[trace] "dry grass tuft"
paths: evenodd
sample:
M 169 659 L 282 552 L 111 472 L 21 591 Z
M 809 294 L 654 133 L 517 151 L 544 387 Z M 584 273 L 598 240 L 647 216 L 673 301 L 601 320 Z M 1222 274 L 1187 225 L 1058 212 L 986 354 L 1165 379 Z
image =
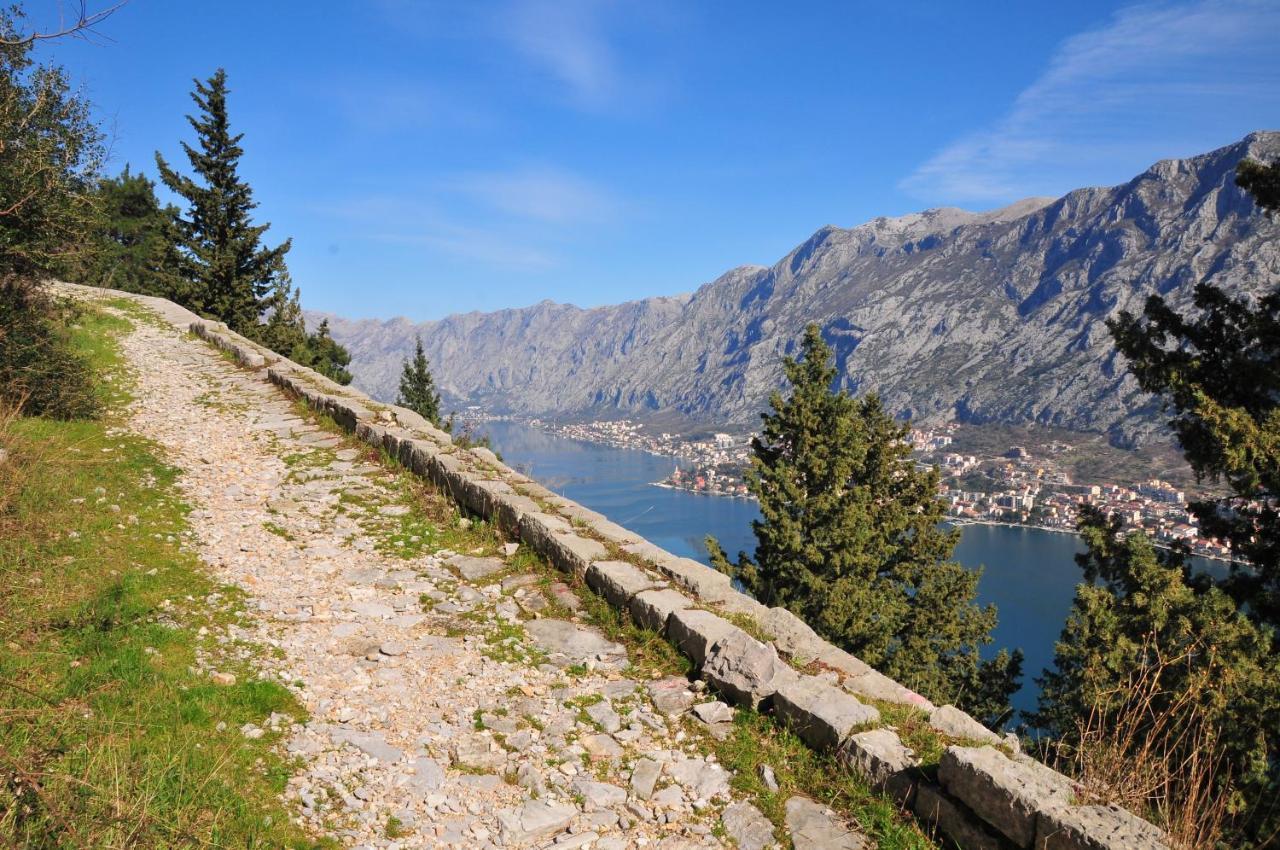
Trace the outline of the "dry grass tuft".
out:
M 1053 744 L 1050 755 L 1055 767 L 1078 780 L 1082 803 L 1118 804 L 1136 813 L 1146 814 L 1166 829 L 1172 845 L 1180 850 L 1216 850 L 1231 820 L 1232 771 L 1220 745 L 1221 732 L 1201 708 L 1213 686 L 1203 675 L 1175 693 L 1164 684 L 1195 655 L 1209 650 L 1194 645 L 1174 656 L 1167 655 L 1152 641 L 1143 652 L 1149 660 L 1118 686 L 1099 693 L 1089 714 L 1078 721 L 1075 742 Z

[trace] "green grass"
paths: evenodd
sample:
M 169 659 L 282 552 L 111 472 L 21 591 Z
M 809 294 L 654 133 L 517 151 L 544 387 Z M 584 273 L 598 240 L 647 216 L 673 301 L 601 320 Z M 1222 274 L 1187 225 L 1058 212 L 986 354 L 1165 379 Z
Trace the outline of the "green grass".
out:
M 288 530 L 277 524 L 272 522 L 264 522 L 262 525 L 265 530 L 287 541 L 293 542 L 296 538 Z
M 748 709 L 741 709 L 736 712 L 731 734 L 723 742 L 704 737 L 704 749 L 713 753 L 725 768 L 734 772 L 731 784 L 736 791 L 751 796 L 762 813 L 785 834 L 785 802 L 797 793 L 808 796 L 854 818 L 880 850 L 926 850 L 937 846 L 912 819 L 901 814 L 894 803 L 869 789 L 827 755 L 817 753 L 770 718 Z M 761 765 L 768 765 L 774 772 L 780 790 L 771 792 L 760 776 Z M 689 718 L 686 725 L 693 728 L 698 721 Z
M 301 709 L 286 687 L 256 678 L 252 668 L 218 661 L 217 631 L 238 616 L 238 592 L 217 586 L 183 541 L 188 538 L 187 509 L 174 487 L 178 472 L 160 460 L 154 445 L 120 431 L 119 410 L 130 390 L 113 336 L 128 328 L 127 320 L 89 309 L 76 323 L 73 340 L 98 371 L 107 413 L 101 421 L 58 422 L 23 418 L 0 426 L 0 438 L 11 457 L 0 469 L 0 783 L 0 846 L 36 848 L 145 847 L 301 848 L 318 846 L 293 824 L 280 798 L 291 766 L 272 751 L 277 732 L 252 741 L 238 731 L 247 722 L 265 728 L 272 712 L 303 718 Z M 236 684 L 220 687 L 196 669 L 198 648 L 211 656 L 217 669 L 235 674 Z

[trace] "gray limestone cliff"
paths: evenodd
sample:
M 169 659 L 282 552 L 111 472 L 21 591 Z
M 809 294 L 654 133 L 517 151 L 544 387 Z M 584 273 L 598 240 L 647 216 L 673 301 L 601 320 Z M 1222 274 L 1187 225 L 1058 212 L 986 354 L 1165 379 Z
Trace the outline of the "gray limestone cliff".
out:
M 771 392 L 782 384 L 781 356 L 794 350 L 805 323 L 817 320 L 836 351 L 842 382 L 852 391 L 878 390 L 893 411 L 918 419 L 1046 425 L 1108 433 L 1118 441 L 1141 440 L 1159 431 L 1162 419 L 1155 401 L 1141 393 L 1113 348 L 1103 321 L 1119 309 L 1138 311 L 1149 294 L 1161 292 L 1177 307 L 1189 307 L 1194 286 L 1202 281 L 1255 292 L 1280 280 L 1280 224 L 1266 219 L 1232 180 L 1240 158 L 1280 158 L 1280 132 L 1259 132 L 1225 148 L 1187 159 L 1162 161 L 1121 186 L 1075 190 L 1058 199 L 1029 199 L 990 213 L 973 213 L 951 208 L 871 221 L 850 229 L 824 227 L 774 265 L 737 267 L 688 296 L 654 298 L 594 309 L 544 302 L 526 308 L 460 315 L 416 325 L 405 319 L 350 321 L 330 316 L 334 336 L 351 350 L 356 383 L 384 400 L 394 396 L 402 359 L 420 333 L 439 382 L 450 398 L 498 410 L 529 414 L 652 417 L 677 414 L 696 422 L 754 425 Z

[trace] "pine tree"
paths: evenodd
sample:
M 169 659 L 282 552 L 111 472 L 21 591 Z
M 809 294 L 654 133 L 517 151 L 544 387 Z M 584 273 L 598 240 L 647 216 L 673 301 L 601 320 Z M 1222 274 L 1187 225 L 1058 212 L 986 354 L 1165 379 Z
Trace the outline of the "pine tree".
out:
M 266 320 L 260 324 L 256 330 L 255 339 L 263 345 L 303 365 L 311 365 L 312 356 L 300 302 L 300 294 L 297 288 L 292 286 L 289 276 L 285 272 L 265 301 Z
M 431 374 L 420 337 L 417 337 L 414 358 L 404 360 L 400 382 L 397 404 L 416 412 L 438 427 L 440 426 L 440 397 Z
M 800 358 L 784 361 L 792 395 L 773 394 L 760 436 L 755 438 L 748 487 L 759 501 L 762 518 L 752 524 L 757 543 L 753 559 L 742 552 L 732 566 L 715 539 L 707 538 L 713 563 L 739 580 L 761 603 L 790 609 L 831 641 L 934 700 L 958 703 L 990 722 L 1004 714 L 1021 672 L 1021 653 L 1002 653 L 985 663 L 978 656 L 996 623 L 995 607 L 974 604 L 980 574 L 950 560 L 959 532 L 941 527 L 946 512 L 938 496 L 938 470 L 919 471 L 909 456 L 908 426 L 894 421 L 875 394 L 858 399 L 832 389 L 837 374 L 817 324 L 806 329 Z
M 180 262 L 173 243 L 172 222 L 178 211 L 173 206 L 162 206 L 155 193 L 155 184 L 141 173 L 132 173 L 127 164 L 121 175 L 100 181 L 95 193 L 96 221 L 90 232 L 91 246 L 78 263 L 67 270 L 70 275 L 88 284 L 168 298 L 182 304 L 189 300 L 188 286 L 178 272 Z
M 1221 794 L 1233 783 L 1238 796 L 1231 846 L 1260 846 L 1280 832 L 1280 639 L 1280 376 L 1280 286 L 1257 298 L 1235 296 L 1204 282 L 1195 289 L 1196 316 L 1178 315 L 1160 296 L 1152 295 L 1140 317 L 1123 311 L 1107 324 L 1143 390 L 1160 395 L 1175 415 L 1170 424 L 1197 476 L 1226 484 L 1232 494 L 1226 499 L 1200 501 L 1189 506 L 1204 534 L 1229 541 L 1235 555 L 1248 561 L 1219 580 L 1191 572 L 1182 556 L 1157 554 L 1140 534 L 1124 539 L 1119 525 L 1092 511 L 1083 512 L 1081 526 L 1089 551 L 1082 558 L 1087 583 L 1079 586 L 1070 618 L 1057 646 L 1054 669 L 1045 672 L 1039 713 L 1032 719 L 1069 745 L 1075 742 L 1080 719 L 1123 710 L 1110 695 L 1122 694 L 1133 677 L 1153 668 L 1152 658 L 1186 658 L 1179 666 L 1159 668 L 1159 703 L 1149 709 L 1158 717 L 1177 706 L 1195 708 L 1219 736 L 1217 751 L 1208 755 L 1224 766 L 1217 778 Z M 1268 214 L 1280 207 L 1280 168 L 1245 161 L 1238 166 L 1237 181 Z M 1147 751 L 1152 742 L 1141 736 L 1125 743 L 1136 753 Z
M 1280 160 L 1274 161 L 1269 165 L 1249 160 L 1242 160 L 1237 166 L 1236 184 L 1251 194 L 1256 204 L 1267 213 L 1274 213 L 1280 210 Z
M 200 115 L 187 117 L 197 136 L 198 148 L 181 143 L 196 177 L 178 174 L 157 151 L 156 160 L 161 180 L 169 189 L 185 199 L 189 207 L 186 215 L 175 215 L 174 225 L 185 272 L 192 284 L 189 307 L 226 322 L 232 329 L 253 336 L 267 300 L 284 270 L 284 258 L 292 243 L 288 239 L 274 248 L 263 247 L 260 239 L 270 224 L 253 225 L 250 214 L 255 207 L 251 187 L 238 176 L 242 135 L 231 134 L 228 122 L 226 72 L 219 68 L 207 82 L 196 81 L 192 96 Z
M 346 369 L 352 358 L 345 348 L 332 339 L 330 334 L 328 320 L 324 319 L 320 324 L 315 333 L 309 335 L 306 340 L 307 358 L 304 363 L 332 380 L 345 385 L 351 382 L 353 375 Z

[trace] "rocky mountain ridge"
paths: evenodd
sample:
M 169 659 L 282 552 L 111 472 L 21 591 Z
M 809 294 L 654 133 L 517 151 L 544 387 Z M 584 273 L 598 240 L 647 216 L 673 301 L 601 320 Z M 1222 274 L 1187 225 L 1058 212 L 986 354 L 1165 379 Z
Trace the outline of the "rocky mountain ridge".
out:
M 1119 187 L 1077 189 L 1058 199 L 1033 198 L 984 214 L 946 207 L 894 218 L 881 217 L 853 228 L 824 227 L 771 267 L 741 266 L 685 296 L 651 298 L 592 310 L 545 301 L 525 308 L 458 315 L 416 325 L 405 319 L 349 321 L 329 316 L 334 336 L 351 350 L 356 383 L 380 398 L 394 397 L 401 362 L 420 334 L 441 388 L 455 401 L 529 415 L 653 418 L 677 414 L 695 422 L 751 426 L 782 379 L 781 356 L 792 352 L 806 322 L 818 321 L 836 352 L 842 385 L 854 392 L 877 390 L 894 412 L 917 419 L 1047 425 L 1109 434 L 1120 443 L 1144 439 L 1162 430 L 1158 405 L 1138 389 L 1112 346 L 1103 321 L 1119 309 L 1139 310 L 1149 294 L 1160 291 L 1178 307 L 1189 308 L 1194 284 L 1204 281 L 1255 292 L 1280 281 L 1280 225 L 1261 215 L 1232 179 L 1240 158 L 1280 158 L 1280 132 L 1258 132 L 1219 150 L 1187 159 L 1163 160 Z

